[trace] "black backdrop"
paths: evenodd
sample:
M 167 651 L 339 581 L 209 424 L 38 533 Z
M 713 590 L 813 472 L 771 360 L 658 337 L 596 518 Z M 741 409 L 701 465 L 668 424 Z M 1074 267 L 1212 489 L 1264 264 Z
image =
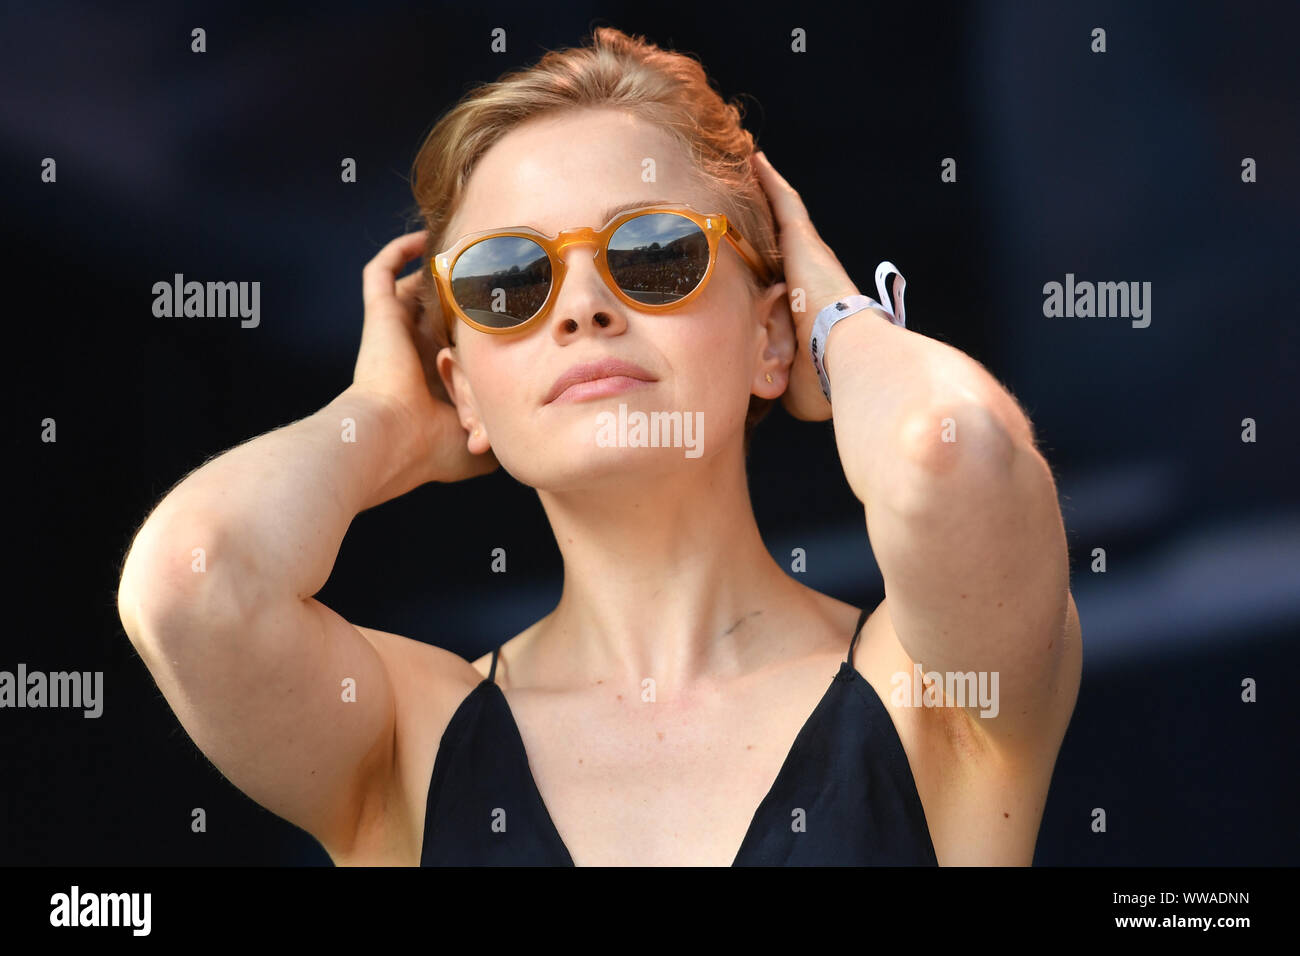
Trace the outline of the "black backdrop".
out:
M 172 483 L 216 452 L 317 410 L 348 384 L 361 330 L 360 269 L 382 244 L 407 228 L 409 162 L 430 125 L 467 88 L 609 24 L 699 56 L 725 96 L 746 95 L 748 124 L 865 293 L 877 260 L 894 260 L 908 277 L 908 327 L 951 343 L 983 362 L 1027 408 L 1058 479 L 1084 636 L 1084 679 L 1040 830 L 1036 864 L 1265 864 L 1297 861 L 1294 677 L 1300 670 L 1300 513 L 1296 489 L 1297 93 L 1294 4 L 995 3 L 757 6 L 656 3 L 258 5 L 254 14 L 219 5 L 47 3 L 5 12 L 0 30 L 8 331 L 9 628 L 0 669 L 103 671 L 105 704 L 99 720 L 70 711 L 0 710 L 0 864 L 329 863 L 316 841 L 237 792 L 188 740 L 123 633 L 114 608 L 118 567 L 133 530 Z M 426 486 L 356 518 L 321 599 L 349 619 L 477 656 L 548 611 L 559 595 L 558 555 L 534 493 L 503 472 L 463 484 Z M 867 545 L 861 514 L 838 465 L 830 424 L 797 423 L 777 409 L 756 434 L 750 479 L 760 527 L 775 554 L 806 547 L 809 585 L 861 605 L 884 596 L 878 574 L 848 573 Z M 152 285 L 175 275 L 262 282 L 261 321 L 154 318 Z M 1044 317 L 1042 286 L 1065 278 L 1152 282 L 1152 324 L 1140 329 L 1121 319 Z M 491 575 L 488 553 L 506 546 L 511 573 Z M 339 183 L 341 157 L 357 157 L 359 183 Z M 192 807 L 207 808 L 208 833 L 190 833 Z M 208 53 L 189 52 L 193 27 L 207 29 Z M 1092 807 L 1107 808 L 1108 833 L 1091 832 Z M 489 32 L 507 29 L 507 53 L 490 53 Z M 807 30 L 808 53 L 789 51 L 793 28 Z M 942 158 L 957 159 L 957 182 L 940 182 Z M 58 183 L 41 182 L 43 158 L 57 159 Z M 1107 573 L 1089 570 L 1094 547 L 1107 549 Z M 1258 703 L 1240 701 L 1245 677 L 1259 682 Z M 1093 27 L 1107 30 L 1107 52 L 1090 52 Z M 1242 158 L 1257 161 L 1258 181 L 1242 182 Z M 1240 440 L 1245 417 L 1257 421 L 1258 441 Z M 57 442 L 41 441 L 43 419 L 57 421 Z

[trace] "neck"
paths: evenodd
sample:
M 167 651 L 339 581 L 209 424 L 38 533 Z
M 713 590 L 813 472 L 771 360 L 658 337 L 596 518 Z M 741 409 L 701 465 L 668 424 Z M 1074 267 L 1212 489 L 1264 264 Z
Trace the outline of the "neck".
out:
M 606 679 L 638 683 L 648 677 L 680 687 L 694 683 L 703 674 L 743 670 L 768 652 L 764 640 L 781 639 L 768 624 L 781 606 L 788 606 L 801 589 L 775 562 L 762 542 L 750 502 L 742 448 L 738 444 L 717 455 L 665 467 L 627 469 L 592 484 L 560 491 L 538 491 L 564 560 L 564 587 L 557 608 L 541 622 L 534 637 L 552 664 L 545 669 L 556 679 L 578 683 Z

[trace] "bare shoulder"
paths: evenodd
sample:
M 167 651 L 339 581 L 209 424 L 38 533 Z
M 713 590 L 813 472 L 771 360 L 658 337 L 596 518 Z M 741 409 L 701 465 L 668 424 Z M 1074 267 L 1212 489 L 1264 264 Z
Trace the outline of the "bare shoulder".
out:
M 887 597 L 875 608 L 865 623 L 854 661 L 857 670 L 875 690 L 892 721 L 905 751 L 941 865 L 1030 865 L 1055 762 L 1077 698 L 1081 658 L 1078 616 L 1071 597 L 1063 634 L 1064 652 L 1054 682 L 1050 711 L 1039 724 L 1033 739 L 1014 749 L 995 743 L 967 708 L 958 706 L 917 706 L 911 697 L 913 663 L 890 622 Z
M 409 705 L 419 704 L 423 710 L 449 708 L 448 721 L 455 708 L 457 692 L 463 689 L 467 693 L 482 677 L 473 665 L 458 654 L 424 642 L 389 632 L 358 626 L 357 630 L 371 643 L 383 662 L 398 698 L 399 715 L 404 702 Z
M 800 634 L 807 634 L 810 626 L 824 638 L 816 644 L 824 643 L 827 650 L 836 650 L 842 659 L 847 657 L 849 646 L 862 611 L 859 607 L 801 584 L 805 602 L 799 609 L 801 623 L 797 626 Z
M 426 793 L 442 735 L 463 700 L 486 675 L 460 655 L 424 642 L 377 629 L 356 626 L 382 660 L 393 689 L 396 715 L 392 772 L 387 779 L 373 781 L 360 821 L 354 845 L 345 856 L 327 847 L 337 864 L 367 865 L 409 862 L 412 844 L 417 850 L 424 809 L 421 796 Z
M 1060 636 L 1063 650 L 1056 673 L 1050 677 L 1053 683 L 1049 710 L 1035 726 L 1035 736 L 1013 751 L 1003 744 L 997 751 L 1002 759 L 1036 759 L 1044 755 L 1053 760 L 1067 727 L 1077 699 L 1081 673 L 1081 628 L 1072 594 L 1068 599 L 1066 619 Z M 908 689 L 914 664 L 897 635 L 889 615 L 888 598 L 884 598 L 865 622 L 855 663 L 859 672 L 871 684 L 891 712 L 909 709 L 891 705 L 891 698 L 899 697 L 898 688 Z M 994 738 L 986 735 L 977 718 L 965 707 L 910 707 L 918 718 L 929 717 L 924 723 L 942 728 L 945 737 L 962 742 L 961 753 L 972 756 L 981 753 L 992 753 L 995 746 Z
M 547 619 L 547 615 L 501 643 L 495 649 L 498 653 L 494 681 L 504 691 L 510 689 L 515 683 L 512 676 L 520 664 L 527 670 L 529 662 L 537 652 L 537 640 L 542 625 Z M 483 680 L 492 672 L 492 662 L 493 650 L 489 650 L 472 662 L 472 666 Z

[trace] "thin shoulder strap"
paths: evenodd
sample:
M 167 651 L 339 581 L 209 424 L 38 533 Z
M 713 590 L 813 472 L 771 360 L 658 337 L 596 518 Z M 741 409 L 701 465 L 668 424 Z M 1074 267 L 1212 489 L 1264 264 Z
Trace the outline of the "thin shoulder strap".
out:
M 494 679 L 500 647 L 494 648 L 488 680 L 494 683 Z
M 846 661 L 851 668 L 853 665 L 853 656 L 855 647 L 862 628 L 869 614 L 869 608 L 864 607 L 858 620 L 856 628 L 851 640 Z

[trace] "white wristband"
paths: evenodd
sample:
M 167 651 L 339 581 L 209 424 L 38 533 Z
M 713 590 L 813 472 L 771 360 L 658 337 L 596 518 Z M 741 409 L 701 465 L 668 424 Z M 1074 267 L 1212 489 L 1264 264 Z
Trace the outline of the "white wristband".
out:
M 823 308 L 814 319 L 810 344 L 810 354 L 825 397 L 830 401 L 830 384 L 825 369 L 825 348 L 830 329 L 839 321 L 867 308 L 879 308 L 888 314 L 895 325 L 905 328 L 904 295 L 906 280 L 891 262 L 883 261 L 876 267 L 875 280 L 881 302 L 864 295 L 847 296 Z M 892 296 L 887 294 L 885 280 L 892 272 L 896 278 L 892 285 Z M 892 298 L 893 308 L 883 302 Z

